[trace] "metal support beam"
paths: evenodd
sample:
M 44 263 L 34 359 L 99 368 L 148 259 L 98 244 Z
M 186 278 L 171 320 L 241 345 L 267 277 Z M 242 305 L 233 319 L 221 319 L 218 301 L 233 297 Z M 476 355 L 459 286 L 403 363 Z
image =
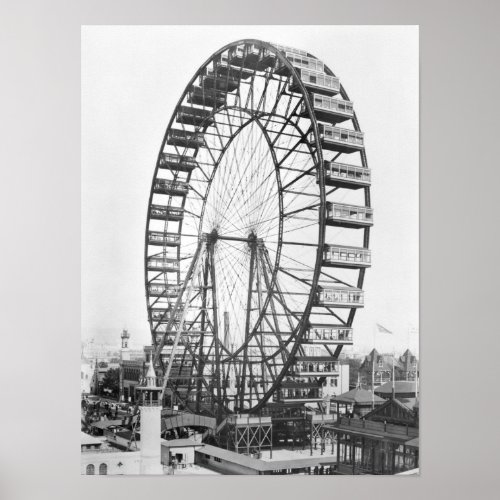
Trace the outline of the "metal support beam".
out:
M 247 311 L 245 327 L 245 337 L 244 356 L 240 389 L 240 411 L 242 411 L 244 407 L 244 401 L 246 377 L 246 372 L 248 361 L 248 343 L 250 339 L 250 328 L 251 306 L 253 283 L 256 252 L 256 241 L 254 241 L 249 243 L 251 252 L 250 261 L 249 280 L 247 302 Z
M 213 324 L 213 328 L 215 356 L 215 380 L 217 396 L 217 409 L 216 413 L 217 417 L 217 422 L 220 423 L 222 414 L 221 399 L 221 383 L 220 376 L 221 372 L 220 355 L 220 343 L 218 327 L 218 314 L 217 295 L 216 282 L 214 258 L 214 242 L 210 241 L 208 244 L 208 252 L 210 259 L 210 267 L 212 291 Z M 212 398 L 212 406 L 213 408 L 214 402 Z

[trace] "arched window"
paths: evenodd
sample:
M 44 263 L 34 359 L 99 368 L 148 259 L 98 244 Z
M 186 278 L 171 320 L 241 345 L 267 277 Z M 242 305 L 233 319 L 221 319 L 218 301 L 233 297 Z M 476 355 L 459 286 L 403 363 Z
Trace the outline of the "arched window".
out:
M 89 475 L 94 475 L 95 473 L 95 468 L 93 464 L 88 464 L 86 468 L 86 474 Z
M 103 463 L 101 463 L 99 467 L 99 475 L 107 475 L 107 464 Z

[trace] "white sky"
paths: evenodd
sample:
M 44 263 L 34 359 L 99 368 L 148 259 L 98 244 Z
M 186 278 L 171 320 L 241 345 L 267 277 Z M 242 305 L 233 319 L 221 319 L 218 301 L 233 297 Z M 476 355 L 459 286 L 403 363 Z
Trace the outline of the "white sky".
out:
M 340 79 L 354 105 L 365 139 L 366 150 L 373 181 L 371 194 L 374 211 L 374 226 L 371 233 L 372 267 L 365 273 L 365 308 L 357 312 L 354 324 L 355 350 L 364 352 L 373 346 L 375 322 L 393 331 L 394 335 L 376 335 L 375 344 L 379 350 L 399 352 L 409 346 L 414 352 L 418 349 L 416 336 L 408 336 L 409 326 L 418 327 L 418 28 L 403 26 L 140 26 L 127 27 L 103 26 L 82 28 L 82 339 L 95 338 L 96 342 L 118 343 L 121 329 L 126 326 L 131 333 L 131 344 L 138 346 L 150 342 L 143 273 L 144 241 L 148 197 L 157 156 L 166 127 L 185 86 L 198 68 L 211 54 L 226 44 L 242 38 L 255 38 L 305 49 L 327 64 Z

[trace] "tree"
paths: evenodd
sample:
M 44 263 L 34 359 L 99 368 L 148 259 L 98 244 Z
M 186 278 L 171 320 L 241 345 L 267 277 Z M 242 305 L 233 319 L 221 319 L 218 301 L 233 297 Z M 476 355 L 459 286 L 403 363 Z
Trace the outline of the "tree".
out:
M 346 361 L 348 365 L 349 363 L 349 388 L 351 389 L 356 387 L 358 382 L 358 375 L 360 367 L 362 363 L 362 361 L 358 359 L 354 358 L 347 358 Z
M 102 388 L 104 393 L 108 393 L 114 397 L 118 397 L 119 391 L 119 382 L 120 378 L 119 373 L 119 368 L 111 368 L 104 375 Z

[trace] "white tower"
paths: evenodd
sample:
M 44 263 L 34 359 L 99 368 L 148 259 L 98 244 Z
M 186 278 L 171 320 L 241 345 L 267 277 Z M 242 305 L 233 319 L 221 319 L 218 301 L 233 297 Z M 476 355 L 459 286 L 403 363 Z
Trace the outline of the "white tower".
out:
M 123 329 L 121 335 L 120 363 L 119 376 L 120 377 L 119 382 L 119 400 L 123 402 L 124 396 L 124 370 L 123 361 L 130 361 L 130 353 L 128 345 L 129 343 L 130 335 L 127 329 Z
M 156 385 L 156 375 L 153 366 L 153 359 L 151 358 L 146 377 L 146 384 L 137 388 L 142 394 L 142 402 L 140 405 L 140 428 L 141 474 L 151 475 L 154 474 L 163 474 L 163 470 L 161 462 L 161 412 L 162 408 L 161 404 L 160 395 L 162 389 Z
M 129 343 L 130 335 L 126 329 L 123 329 L 121 336 L 122 343 L 121 347 L 120 354 L 121 361 L 126 361 L 130 360 L 130 350 L 128 345 Z

